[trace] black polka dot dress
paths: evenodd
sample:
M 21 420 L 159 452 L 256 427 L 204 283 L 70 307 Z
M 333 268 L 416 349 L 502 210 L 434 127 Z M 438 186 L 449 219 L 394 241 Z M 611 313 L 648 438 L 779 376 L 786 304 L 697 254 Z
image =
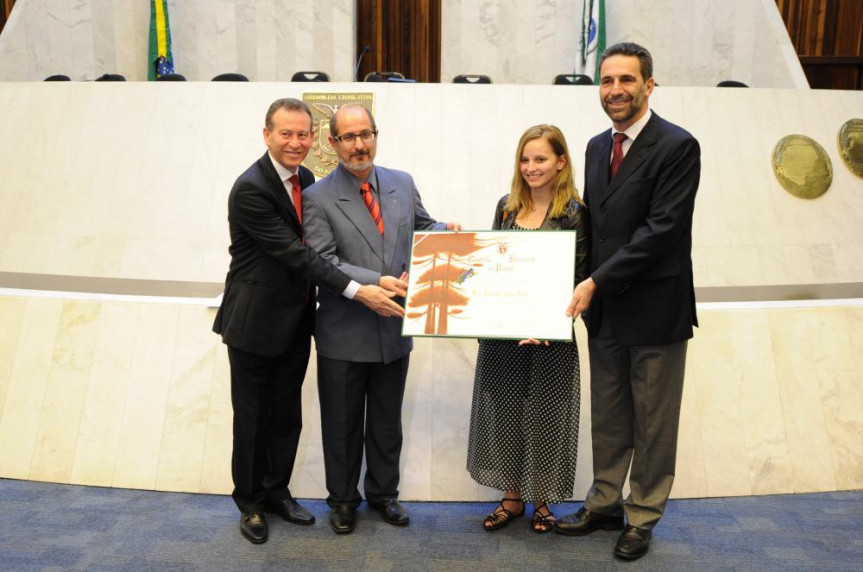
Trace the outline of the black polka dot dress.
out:
M 519 345 L 517 340 L 480 340 L 476 367 L 468 446 L 467 469 L 474 480 L 483 485 L 505 491 L 519 491 L 524 502 L 558 502 L 572 498 L 576 465 L 580 400 L 579 356 L 575 342 L 552 342 L 548 345 Z

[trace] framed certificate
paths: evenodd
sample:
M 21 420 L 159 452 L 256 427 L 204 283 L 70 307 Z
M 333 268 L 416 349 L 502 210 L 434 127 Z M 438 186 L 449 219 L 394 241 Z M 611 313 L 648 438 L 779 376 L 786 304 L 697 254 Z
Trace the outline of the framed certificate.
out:
M 571 299 L 574 283 L 576 231 L 535 231 L 440 231 L 416 232 L 413 237 L 403 329 L 403 335 L 515 339 L 572 340 L 572 319 L 564 314 Z

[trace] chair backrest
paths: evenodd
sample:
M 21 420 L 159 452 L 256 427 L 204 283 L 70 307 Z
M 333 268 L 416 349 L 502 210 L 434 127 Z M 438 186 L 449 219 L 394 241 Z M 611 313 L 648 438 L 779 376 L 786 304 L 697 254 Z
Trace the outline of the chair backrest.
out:
M 490 77 L 486 75 L 476 74 L 461 74 L 453 77 L 452 83 L 469 84 L 491 84 L 493 83 Z
M 717 83 L 716 87 L 725 87 L 742 88 L 746 88 L 750 86 L 742 82 L 734 80 L 724 80 Z
M 557 74 L 552 81 L 553 85 L 593 85 L 593 81 L 591 77 L 581 74 Z
M 123 75 L 117 74 L 112 74 L 106 73 L 101 76 L 95 79 L 94 81 L 126 81 L 126 79 Z
M 167 74 L 157 77 L 155 81 L 186 81 L 186 77 L 180 74 L 173 73 L 171 74 Z
M 70 77 L 66 75 L 58 74 L 56 75 L 52 75 L 47 77 L 42 81 L 71 81 Z
M 228 81 L 243 82 L 247 82 L 250 80 L 245 75 L 238 73 L 222 73 L 212 78 L 211 81 Z
M 291 78 L 291 82 L 329 82 L 330 79 L 327 73 L 319 71 L 297 71 Z
M 364 79 L 365 82 L 385 82 L 391 80 L 389 79 L 404 80 L 405 79 L 404 75 L 398 72 L 388 71 L 375 71 L 367 74 Z

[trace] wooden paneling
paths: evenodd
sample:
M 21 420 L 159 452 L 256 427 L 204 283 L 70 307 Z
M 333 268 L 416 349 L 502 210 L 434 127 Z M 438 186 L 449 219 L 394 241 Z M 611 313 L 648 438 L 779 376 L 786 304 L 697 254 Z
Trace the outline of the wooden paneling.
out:
M 812 88 L 863 90 L 863 3 L 859 0 L 775 0 Z
M 0 0 L 0 30 L 1 32 L 4 26 L 9 17 L 11 10 L 14 5 L 16 0 Z
M 441 22 L 441 0 L 417 0 L 409 2 L 398 0 L 357 0 L 356 9 L 357 33 L 357 54 L 361 53 L 365 45 L 371 48 L 363 59 L 358 75 L 360 80 L 368 73 L 374 71 L 395 71 L 419 82 L 440 82 Z

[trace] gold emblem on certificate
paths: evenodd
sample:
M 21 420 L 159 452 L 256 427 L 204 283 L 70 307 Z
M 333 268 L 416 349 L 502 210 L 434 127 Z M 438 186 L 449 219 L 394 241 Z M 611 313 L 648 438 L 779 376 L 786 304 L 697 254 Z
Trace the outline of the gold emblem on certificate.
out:
M 863 119 L 857 118 L 849 120 L 842 125 L 837 135 L 837 144 L 840 156 L 842 160 L 850 171 L 858 177 L 863 178 Z
M 565 317 L 565 310 L 571 298 L 574 279 L 575 231 L 536 231 L 530 232 L 502 231 L 452 232 L 415 232 L 410 265 L 403 336 L 441 336 L 482 338 L 572 340 L 572 319 Z
M 303 164 L 313 172 L 316 177 L 320 178 L 329 174 L 338 164 L 338 155 L 328 142 L 330 119 L 338 108 L 347 104 L 357 104 L 373 112 L 374 93 L 303 93 L 303 100 L 312 110 L 313 117 L 314 139 L 312 147 Z
M 773 149 L 772 162 L 774 173 L 781 186 L 788 192 L 794 196 L 807 199 L 814 199 L 824 194 L 830 186 L 832 181 L 832 164 L 824 148 L 814 140 L 804 135 L 794 134 L 783 137 Z

